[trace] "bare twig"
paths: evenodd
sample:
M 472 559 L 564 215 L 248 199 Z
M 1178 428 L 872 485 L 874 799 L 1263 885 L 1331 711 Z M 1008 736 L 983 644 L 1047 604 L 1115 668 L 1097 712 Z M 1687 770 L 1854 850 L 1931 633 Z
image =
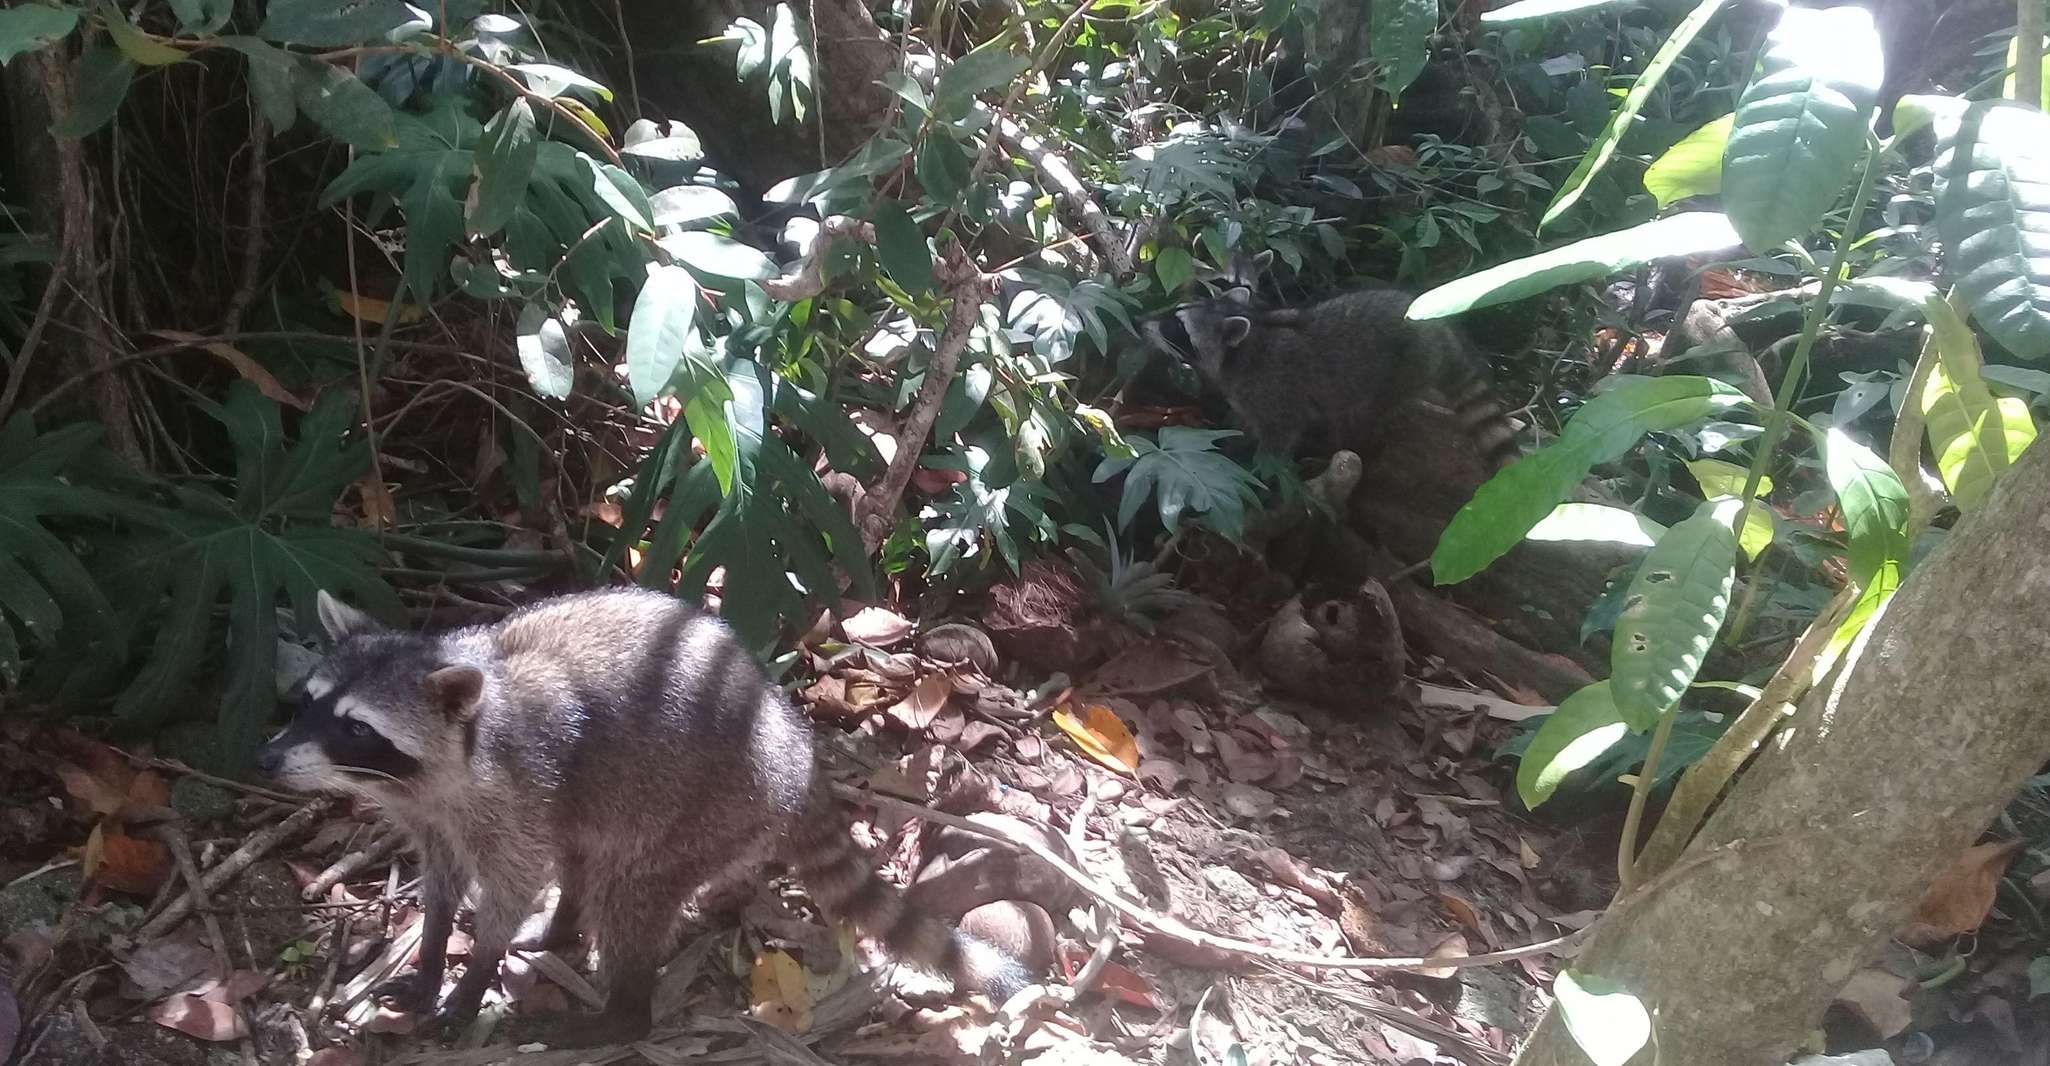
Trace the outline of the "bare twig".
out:
M 255 862 L 304 830 L 329 810 L 334 801 L 325 797 L 314 800 L 278 823 L 248 838 L 243 845 L 205 873 L 196 889 L 203 893 L 216 892 Z M 171 902 L 138 932 L 137 939 L 148 940 L 162 935 L 191 913 L 195 905 L 195 892 L 189 891 Z
M 349 946 L 353 920 L 349 914 L 343 914 L 337 918 L 329 947 L 329 956 L 321 981 L 304 1012 L 305 1024 L 310 1027 L 316 1026 L 327 1005 L 336 985 L 340 967 Z
M 132 765 L 167 771 L 196 779 L 215 786 L 274 801 L 296 805 L 305 801 L 306 797 L 253 785 L 203 772 L 177 760 L 159 757 L 139 755 L 115 748 L 116 753 L 127 759 Z
M 861 526 L 866 552 L 872 556 L 886 538 L 893 525 L 892 518 L 923 452 L 929 435 L 979 315 L 986 292 L 985 279 L 957 240 L 948 240 L 935 267 L 936 280 L 953 300 L 942 332 L 910 411 L 896 432 L 896 449 L 885 475 L 863 500 L 866 509 Z
M 1086 893 L 1104 903 L 1144 931 L 1193 947 L 1283 965 L 1327 969 L 1391 972 L 1411 972 L 1490 965 L 1549 955 L 1570 953 L 1587 937 L 1585 929 L 1546 941 L 1490 953 L 1439 957 L 1364 957 L 1309 954 L 1198 930 L 1172 916 L 1159 914 L 1130 901 L 1083 872 L 1050 848 L 1031 840 L 888 795 L 838 784 L 832 787 L 842 797 L 887 808 L 956 828 L 1027 852 L 1049 864 Z M 1662 878 L 1646 885 L 1644 891 L 1666 880 Z
M 334 886 L 359 871 L 390 856 L 399 848 L 402 838 L 398 832 L 389 832 L 367 847 L 356 850 L 342 856 L 324 870 L 302 890 L 302 898 L 309 901 L 318 901 Z
M 238 192 L 244 199 L 245 219 L 240 280 L 225 309 L 222 321 L 222 332 L 232 333 L 238 330 L 262 280 L 265 248 L 265 219 L 268 154 L 271 126 L 260 105 L 253 99 L 249 102 L 250 120 L 250 140 L 246 150 L 250 152 L 245 187 Z
M 1008 116 L 996 115 L 993 127 L 1003 142 L 1033 165 L 1042 182 L 1054 191 L 1058 202 L 1069 216 L 1069 227 L 1085 238 L 1116 278 L 1129 277 L 1133 270 L 1131 256 L 1114 231 L 1112 222 L 1063 157 Z
M 228 965 L 228 945 L 210 902 L 210 895 L 192 854 L 190 844 L 179 822 L 172 820 L 157 827 L 156 834 L 172 853 L 176 865 L 186 882 L 193 903 L 199 910 L 213 948 L 219 953 L 223 965 Z

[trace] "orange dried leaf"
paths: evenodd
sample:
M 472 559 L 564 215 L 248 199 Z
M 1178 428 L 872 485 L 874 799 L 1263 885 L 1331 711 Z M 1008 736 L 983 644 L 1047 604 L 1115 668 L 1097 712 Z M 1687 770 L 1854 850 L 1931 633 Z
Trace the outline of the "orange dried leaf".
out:
M 750 1012 L 756 1019 L 790 1032 L 802 1032 L 810 1026 L 812 1008 L 811 995 L 802 966 L 787 953 L 772 950 L 757 955 L 750 976 L 751 1002 Z
M 1086 704 L 1079 718 L 1065 703 L 1054 711 L 1052 719 L 1087 755 L 1108 767 L 1128 773 L 1135 773 L 1140 763 L 1137 742 L 1124 722 L 1109 707 L 1099 704 Z
M 342 312 L 370 325 L 381 326 L 389 312 L 390 302 L 382 299 L 360 296 L 350 291 L 337 289 L 333 294 L 336 303 Z M 396 322 L 401 325 L 416 323 L 424 319 L 424 311 L 416 304 L 406 304 L 400 308 Z
M 1968 849 L 1931 886 L 1918 907 L 1913 930 L 1918 940 L 1939 940 L 1972 932 L 1982 924 L 1994 903 L 2000 880 L 2014 855 L 2023 847 L 2023 840 L 1982 844 Z
M 301 411 L 310 410 L 310 405 L 288 389 L 268 370 L 247 354 L 227 343 L 207 340 L 196 334 L 173 330 L 156 330 L 155 335 L 203 349 L 225 362 L 240 376 L 256 387 L 261 394 L 279 403 Z M 382 306 L 375 323 L 382 325 Z
M 68 763 L 60 763 L 56 771 L 70 795 L 97 815 L 110 816 L 120 811 L 127 800 L 124 787 L 103 779 L 78 766 Z
M 160 887 L 172 870 L 172 859 L 167 847 L 160 841 L 128 835 L 112 824 L 103 823 L 95 829 L 87 847 L 87 864 L 91 871 L 87 876 L 109 889 L 137 895 L 150 895 Z

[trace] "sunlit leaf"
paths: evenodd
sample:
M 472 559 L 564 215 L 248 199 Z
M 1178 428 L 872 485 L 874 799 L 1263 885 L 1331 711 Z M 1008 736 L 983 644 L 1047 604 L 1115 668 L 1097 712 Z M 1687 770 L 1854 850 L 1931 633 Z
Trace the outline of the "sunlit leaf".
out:
M 1736 537 L 1711 503 L 1669 530 L 1643 561 L 1626 594 L 1612 644 L 1611 663 L 1615 702 L 1624 720 L 1637 730 L 1649 729 L 1665 711 L 1674 705 L 1692 682 L 1722 624 L 1733 583 L 1738 542 Z
M 529 304 L 522 309 L 517 324 L 517 348 L 521 363 L 536 391 L 543 395 L 558 399 L 568 398 L 573 388 L 573 360 L 566 332 L 561 321 L 541 304 Z
M 1485 24 L 1512 23 L 1580 13 L 1627 2 L 1635 4 L 1636 0 L 1519 0 L 1483 13 L 1480 20 Z
M 1526 539 L 1536 541 L 1599 542 L 1645 547 L 1651 547 L 1665 531 L 1665 527 L 1628 509 L 1606 505 L 1568 502 L 1559 504 L 1542 520 L 1526 534 Z
M 1541 219 L 1540 228 L 1548 226 L 1578 202 L 1594 179 L 1614 155 L 1620 142 L 1663 77 L 1723 4 L 1725 0 L 1702 0 L 1673 31 L 1648 62 L 1603 130 L 1561 187 Z
M 1646 190 L 1652 193 L 1661 209 L 1688 197 L 1717 194 L 1722 188 L 1723 157 L 1736 117 L 1730 114 L 1710 122 L 1692 132 L 1666 151 L 1647 168 L 1643 179 Z
M 650 197 L 650 208 L 655 226 L 683 226 L 738 213 L 733 199 L 721 190 L 707 186 L 681 185 L 658 191 Z
M 1528 808 L 1535 809 L 1551 797 L 1561 783 L 1575 771 L 1593 762 L 1629 732 L 1615 703 L 1609 681 L 1601 681 L 1577 690 L 1546 717 L 1519 760 L 1516 778 L 1518 794 Z
M 657 242 L 680 263 L 698 273 L 712 277 L 746 280 L 760 280 L 775 276 L 777 269 L 773 261 L 759 250 L 724 236 L 702 231 L 688 231 L 663 237 Z
M 634 305 L 629 323 L 626 351 L 628 378 L 637 404 L 649 404 L 666 388 L 685 352 L 688 334 L 694 327 L 699 289 L 691 273 L 681 267 L 653 264 L 647 268 L 647 276 Z
M 2043 234 L 2050 229 L 2050 114 L 2006 102 L 1973 103 L 1954 124 L 1938 118 L 1939 152 L 1934 169 L 1938 231 L 1946 248 L 1945 269 L 1975 320 L 1997 342 L 2019 356 L 2034 360 L 2050 356 L 2050 258 L 2043 255 Z
M 587 93 L 602 101 L 611 101 L 613 97 L 611 90 L 593 79 L 574 70 L 554 64 L 529 62 L 512 64 L 509 69 L 520 73 L 532 91 L 546 97 L 557 98 L 568 92 L 574 91 Z
M 1712 459 L 1698 459 L 1685 462 L 1685 466 L 1701 487 L 1704 498 L 1741 495 L 1748 478 L 1749 468 L 1725 461 Z M 1761 476 L 1757 492 L 1761 497 L 1772 493 L 1773 483 L 1769 476 Z
M 1555 983 L 1555 1000 L 1568 1033 L 1594 1066 L 1625 1066 L 1650 1042 L 1652 1027 L 1651 1017 L 1642 1002 L 1635 996 L 1610 983 L 1572 969 L 1561 969 Z
M 1065 703 L 1054 710 L 1052 719 L 1087 755 L 1110 768 L 1128 773 L 1136 772 L 1139 761 L 1137 744 L 1129 729 L 1113 710 L 1104 705 L 1091 703 L 1083 706 L 1079 715 Z
M 1883 52 L 1870 11 L 1847 5 L 1825 9 L 1785 8 L 1760 61 L 1761 69 L 1740 100 L 1726 150 L 1722 189 L 1725 208 L 1748 248 L 1761 254 L 1810 231 L 1842 193 L 1866 146 L 1871 115 L 1883 77 Z
M 1909 495 L 1895 472 L 1869 449 L 1834 427 L 1829 429 L 1821 442 L 1827 474 L 1838 498 L 1849 543 L 1848 562 L 1852 579 L 1860 590 L 1857 600 L 1826 646 L 1822 656 L 1832 662 L 1878 614 L 1901 583 L 1911 549 L 1907 528 Z
M 1468 275 L 1425 292 L 1413 302 L 1406 316 L 1414 320 L 1446 317 L 1477 308 L 1521 299 L 1564 284 L 1600 278 L 1658 259 L 1716 252 L 1740 243 L 1727 217 L 1717 212 L 1686 212 L 1574 243 Z

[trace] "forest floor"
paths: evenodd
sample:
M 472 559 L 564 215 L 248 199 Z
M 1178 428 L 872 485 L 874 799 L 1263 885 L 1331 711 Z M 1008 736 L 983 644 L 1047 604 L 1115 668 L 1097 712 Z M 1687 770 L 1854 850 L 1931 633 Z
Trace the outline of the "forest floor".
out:
M 1264 692 L 1256 671 L 1199 640 L 1138 639 L 1072 684 L 1002 670 L 1017 688 L 989 680 L 970 654 L 948 661 L 902 617 L 878 607 L 843 624 L 864 639 L 826 644 L 812 655 L 803 698 L 835 738 L 827 769 L 839 783 L 973 819 L 967 827 L 1014 841 L 1029 838 L 1066 861 L 1067 872 L 961 828 L 913 830 L 909 803 L 858 804 L 895 880 L 917 882 L 918 905 L 955 915 L 1046 967 L 1049 996 L 994 1011 L 942 995 L 943 986 L 877 961 L 818 921 L 791 885 L 765 882 L 739 916 L 708 920 L 663 973 L 655 1034 L 630 1048 L 545 1050 L 549 1020 L 600 1000 L 585 959 L 515 953 L 478 1024 L 450 1051 L 408 1035 L 415 1019 L 383 1007 L 368 990 L 408 962 L 420 939 L 414 865 L 371 811 L 285 796 L 14 719 L 0 739 L 0 920 L 15 973 L 0 993 L 0 1040 L 23 1025 L 26 1063 L 317 1063 L 843 1062 L 1428 1063 L 1500 1063 L 1535 1018 L 1557 958 L 1537 951 L 1498 965 L 1365 971 L 1324 963 L 1344 956 L 1446 958 L 1543 943 L 1584 926 L 1609 897 L 1612 843 L 1545 828 L 1516 813 L 1507 766 L 1489 757 L 1527 708 L 1470 688 L 1431 659 L 1411 660 L 1410 679 L 1375 705 L 1303 705 Z

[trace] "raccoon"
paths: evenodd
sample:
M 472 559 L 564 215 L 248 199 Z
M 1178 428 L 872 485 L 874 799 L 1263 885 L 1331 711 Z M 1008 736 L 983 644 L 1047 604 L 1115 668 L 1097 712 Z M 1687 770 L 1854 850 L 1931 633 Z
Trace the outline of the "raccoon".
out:
M 773 687 L 746 648 L 719 619 L 658 591 L 618 589 L 560 596 L 521 609 L 495 624 L 424 635 L 393 631 L 321 592 L 317 612 L 335 647 L 300 685 L 292 723 L 259 752 L 258 769 L 289 787 L 368 796 L 411 838 L 423 858 L 424 935 L 417 972 L 386 991 L 414 1010 L 433 1008 L 445 970 L 445 947 L 459 902 L 475 883 L 475 944 L 467 969 L 433 1019 L 446 1029 L 473 1017 L 519 927 L 551 882 L 562 894 L 539 947 L 566 948 L 586 929 L 598 938 L 609 999 L 601 1015 L 572 1021 L 565 1043 L 630 1042 L 650 1030 L 653 980 L 680 930 L 683 904 L 729 892 L 771 860 L 791 865 L 822 908 L 879 941 L 894 957 L 952 976 L 958 989 L 1005 999 L 1029 981 L 1018 961 L 936 919 L 910 912 L 849 836 L 846 814 L 819 773 L 809 721 Z
M 1231 280 L 1218 295 L 1184 304 L 1144 322 L 1144 332 L 1153 348 L 1189 364 L 1226 398 L 1234 416 L 1261 447 L 1289 456 L 1307 439 L 1317 440 L 1327 451 L 1346 448 L 1367 456 L 1383 445 L 1378 424 L 1391 407 L 1434 391 L 1452 406 L 1461 427 L 1491 470 L 1514 459 L 1516 426 L 1493 399 L 1487 367 L 1452 326 L 1404 318 L 1414 295 L 1394 288 L 1360 289 L 1299 307 L 1265 307 L 1242 267 L 1234 266 Z

